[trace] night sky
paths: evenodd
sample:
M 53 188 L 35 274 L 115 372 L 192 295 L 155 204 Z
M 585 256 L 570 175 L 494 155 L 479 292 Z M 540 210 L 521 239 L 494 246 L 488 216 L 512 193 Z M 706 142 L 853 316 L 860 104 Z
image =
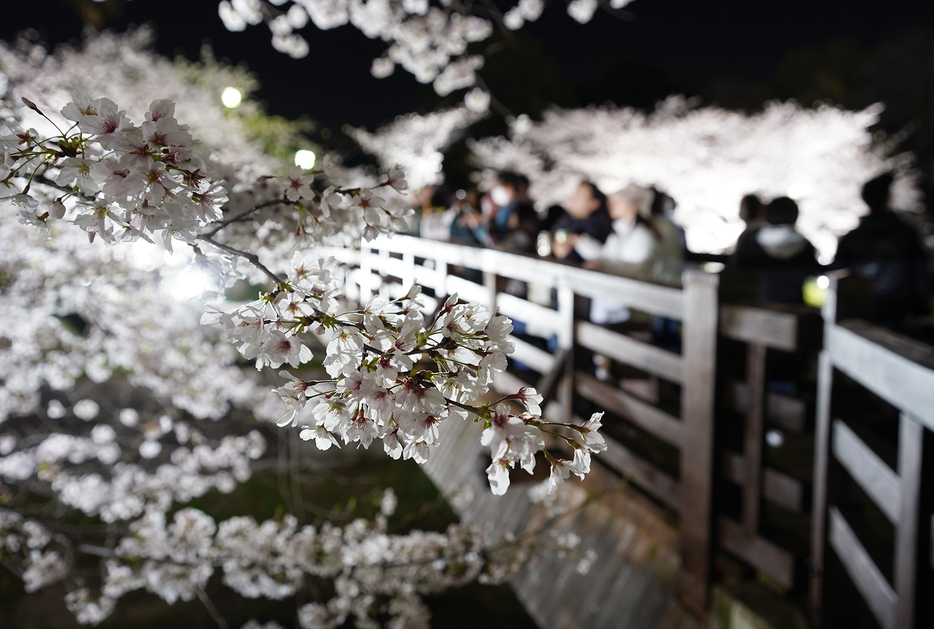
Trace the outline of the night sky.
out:
M 784 0 L 780 2 L 721 0 L 710 3 L 693 0 L 637 0 L 627 7 L 634 19 L 628 22 L 599 11 L 590 25 L 576 24 L 556 2 L 549 5 L 540 21 L 526 26 L 527 35 L 541 43 L 541 65 L 510 64 L 511 50 L 499 54 L 500 75 L 547 68 L 558 86 L 544 97 L 565 105 L 579 105 L 611 99 L 619 104 L 645 105 L 666 93 L 696 94 L 715 81 L 747 82 L 766 81 L 789 53 L 840 38 L 867 49 L 921 27 L 934 28 L 934 2 L 915 0 L 856 1 L 852 0 Z M 133 24 L 152 23 L 157 30 L 157 50 L 167 55 L 182 54 L 196 60 L 203 42 L 211 43 L 217 56 L 236 63 L 245 62 L 263 83 L 259 97 L 267 102 L 269 112 L 295 118 L 303 114 L 327 124 L 348 123 L 373 127 L 405 112 L 429 109 L 442 104 L 430 89 L 399 68 L 390 79 L 376 80 L 369 75 L 370 61 L 384 50 L 383 42 L 369 40 L 350 25 L 324 32 L 310 25 L 301 31 L 312 49 L 308 57 L 297 61 L 273 50 L 266 26 L 249 27 L 242 33 L 227 33 L 219 19 L 216 0 L 110 0 L 102 4 L 83 0 L 32 0 L 10 3 L 0 24 L 0 38 L 9 41 L 23 28 L 35 28 L 42 40 L 54 44 L 78 40 L 89 11 L 97 11 L 98 25 L 120 31 Z M 513 2 L 498 2 L 507 9 Z

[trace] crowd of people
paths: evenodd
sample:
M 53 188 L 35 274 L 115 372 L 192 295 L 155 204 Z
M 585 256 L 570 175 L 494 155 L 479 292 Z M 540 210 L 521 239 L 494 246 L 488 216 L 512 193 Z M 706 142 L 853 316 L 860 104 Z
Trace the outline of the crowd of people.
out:
M 699 259 L 687 249 L 684 231 L 672 217 L 677 202 L 660 189 L 632 184 L 608 195 L 591 181 L 582 181 L 563 207 L 556 205 L 539 212 L 529 196 L 529 180 L 521 174 L 502 171 L 485 195 L 474 189 L 450 195 L 442 188 L 428 186 L 415 195 L 416 217 L 410 233 L 421 237 L 491 247 L 579 264 L 591 269 L 670 284 L 679 282 L 684 263 Z M 820 264 L 816 249 L 796 227 L 799 211 L 795 200 L 785 196 L 766 201 L 751 193 L 740 200 L 739 215 L 746 225 L 732 252 L 721 257 L 725 275 L 752 277 L 759 302 L 802 304 L 805 280 L 840 268 L 868 280 L 878 306 L 874 316 L 877 323 L 908 333 L 930 314 L 931 297 L 928 255 L 916 230 L 892 211 L 890 190 L 895 178 L 887 172 L 864 184 L 861 196 L 869 210 L 854 230 L 840 238 L 835 260 L 829 265 Z M 596 323 L 614 324 L 629 318 L 628 311 L 609 297 L 591 302 L 589 318 Z

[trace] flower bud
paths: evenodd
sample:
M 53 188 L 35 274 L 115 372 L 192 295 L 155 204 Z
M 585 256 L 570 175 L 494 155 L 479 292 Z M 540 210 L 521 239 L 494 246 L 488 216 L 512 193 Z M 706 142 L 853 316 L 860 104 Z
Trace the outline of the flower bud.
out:
M 30 109 L 35 111 L 41 115 L 44 115 L 34 102 L 24 97 L 21 97 L 22 102 Z
M 64 205 L 60 199 L 56 199 L 53 203 L 49 211 L 50 216 L 55 219 L 62 219 L 66 211 L 66 209 Z

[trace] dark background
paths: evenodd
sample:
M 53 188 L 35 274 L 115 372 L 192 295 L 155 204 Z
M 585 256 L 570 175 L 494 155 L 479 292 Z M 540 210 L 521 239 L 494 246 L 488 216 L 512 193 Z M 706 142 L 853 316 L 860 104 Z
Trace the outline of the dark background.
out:
M 548 105 L 575 106 L 606 102 L 648 108 L 669 94 L 683 94 L 729 108 L 756 111 L 769 99 L 796 99 L 805 105 L 826 101 L 856 109 L 880 101 L 887 103 L 879 128 L 890 135 L 908 132 L 898 148 L 914 151 L 927 179 L 934 173 L 934 2 L 915 0 L 785 0 L 779 2 L 668 0 L 635 0 L 619 17 L 599 10 L 590 24 L 579 25 L 566 14 L 564 3 L 550 2 L 539 22 L 528 24 L 490 57 L 480 75 L 503 106 L 514 114 L 527 113 L 535 117 Z M 0 38 L 10 41 L 26 28 L 36 29 L 29 35 L 49 44 L 78 43 L 84 28 L 121 30 L 148 22 L 156 28 L 158 52 L 198 59 L 202 45 L 209 42 L 219 58 L 246 63 L 263 84 L 258 96 L 266 102 L 268 112 L 294 119 L 304 115 L 334 128 L 347 123 L 372 129 L 402 113 L 429 110 L 459 101 L 463 91 L 442 99 L 399 67 L 391 78 L 376 80 L 369 74 L 370 61 L 385 50 L 384 42 L 370 40 L 350 25 L 324 32 L 310 25 L 301 31 L 312 49 L 306 59 L 294 60 L 272 49 L 269 31 L 263 24 L 239 33 L 226 32 L 218 16 L 216 0 L 33 0 L 8 6 L 0 23 Z M 499 133 L 504 129 L 501 119 L 483 123 L 478 133 Z M 504 10 L 514 3 L 498 1 Z

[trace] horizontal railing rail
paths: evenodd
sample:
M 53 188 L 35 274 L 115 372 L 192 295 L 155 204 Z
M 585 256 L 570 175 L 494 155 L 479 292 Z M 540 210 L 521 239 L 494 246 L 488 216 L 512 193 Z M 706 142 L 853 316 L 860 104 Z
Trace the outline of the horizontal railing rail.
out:
M 922 506 L 922 478 L 931 474 L 923 455 L 930 447 L 934 418 L 934 349 L 861 321 L 837 322 L 838 280 L 834 280 L 824 312 L 825 342 L 820 364 L 815 469 L 814 513 L 812 535 L 814 571 L 811 590 L 812 602 L 817 609 L 831 605 L 825 601 L 826 589 L 826 547 L 831 549 L 882 629 L 909 628 L 922 625 L 918 620 L 918 572 L 930 570 L 929 562 L 918 549 L 930 545 L 932 514 Z M 894 468 L 839 414 L 833 397 L 838 373 L 897 409 L 897 455 Z M 846 500 L 837 487 L 841 473 L 858 486 L 895 529 L 891 549 L 892 562 L 890 579 L 872 556 L 841 505 Z
M 433 309 L 451 294 L 498 309 L 516 322 L 514 368 L 497 376 L 494 386 L 507 393 L 531 382 L 546 397 L 546 416 L 577 422 L 588 408 L 604 410 L 608 450 L 597 458 L 681 518 L 681 596 L 696 612 L 706 612 L 712 551 L 715 545 L 747 563 L 787 590 L 797 587 L 807 549 L 790 550 L 764 533 L 763 516 L 769 504 L 806 520 L 811 512 L 812 602 L 819 602 L 825 541 L 833 549 L 883 627 L 911 626 L 915 581 L 910 552 L 917 551 L 922 432 L 934 429 L 934 358 L 905 341 L 863 323 L 833 321 L 836 294 L 831 290 L 823 318 L 806 308 L 753 304 L 719 304 L 717 276 L 694 270 L 685 271 L 680 286 L 616 276 L 532 256 L 397 235 L 330 252 L 343 264 L 347 295 L 365 302 L 375 293 L 399 297 L 416 281 L 426 289 L 426 307 Z M 835 368 L 901 410 L 898 466 L 888 466 L 844 421 L 830 417 L 831 381 Z M 827 500 L 829 459 L 839 462 L 896 527 L 894 580 L 887 581 L 836 504 Z M 645 328 L 602 326 L 591 323 L 585 313 L 588 299 L 614 300 L 634 312 L 681 323 L 678 342 L 655 343 Z M 805 475 L 781 470 L 766 460 L 765 432 L 777 428 L 809 444 L 813 407 L 817 408 L 812 487 Z M 823 347 L 816 378 L 798 390 L 772 386 L 771 357 L 789 355 L 813 356 Z M 740 448 L 714 450 L 715 411 L 742 417 Z M 740 487 L 739 514 L 713 513 L 715 477 Z M 741 378 L 717 363 L 719 343 L 734 348 L 723 360 L 745 363 Z M 612 367 L 602 373 L 590 366 L 595 354 Z
M 548 408 L 565 422 L 575 420 L 575 405 L 584 400 L 675 448 L 678 453 L 675 475 L 610 435 L 607 449 L 600 460 L 630 478 L 632 482 L 690 523 L 682 535 L 682 591 L 684 599 L 699 612 L 706 609 L 712 535 L 711 497 L 713 478 L 713 415 L 717 312 L 717 277 L 696 271 L 685 273 L 683 285 L 673 286 L 611 275 L 566 264 L 513 253 L 399 236 L 362 243 L 358 251 L 338 250 L 332 253 L 343 263 L 352 267 L 347 273 L 347 293 L 365 301 L 378 291 L 392 296 L 403 293 L 413 281 L 430 290 L 430 299 L 439 301 L 452 294 L 498 309 L 519 324 L 524 333 L 511 338 L 517 348 L 511 358 L 524 370 L 499 376 L 493 385 L 508 392 L 525 383 L 531 372 L 537 373 L 536 388 L 557 401 Z M 683 322 L 683 350 L 678 353 L 574 317 L 588 299 L 609 298 L 630 309 Z M 681 389 L 679 411 L 660 408 L 657 400 L 641 398 L 574 366 L 582 353 L 594 352 L 649 377 L 671 382 Z M 510 290 L 509 283 L 524 285 L 525 291 Z
M 807 429 L 805 400 L 799 395 L 782 394 L 769 390 L 770 376 L 767 369 L 769 352 L 776 351 L 801 354 L 805 359 L 819 348 L 820 317 L 813 308 L 793 306 L 720 305 L 720 334 L 722 338 L 745 344 L 745 381 L 737 381 L 721 373 L 723 410 L 743 414 L 742 454 L 723 447 L 720 476 L 740 487 L 742 494 L 739 521 L 722 514 L 717 517 L 717 541 L 719 546 L 767 575 L 786 590 L 794 588 L 797 569 L 795 554 L 762 534 L 763 500 L 794 514 L 804 512 L 805 481 L 768 466 L 765 460 L 765 433 L 770 425 L 794 433 L 804 433 Z

